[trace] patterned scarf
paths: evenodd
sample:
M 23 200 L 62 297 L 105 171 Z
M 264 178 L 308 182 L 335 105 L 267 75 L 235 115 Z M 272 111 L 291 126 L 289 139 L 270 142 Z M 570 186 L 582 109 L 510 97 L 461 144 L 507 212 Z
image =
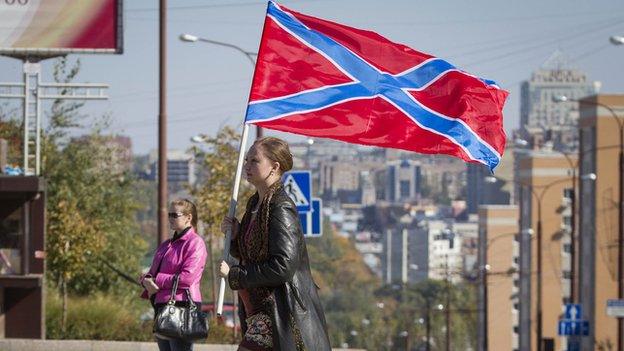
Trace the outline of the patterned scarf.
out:
M 269 214 L 270 203 L 275 193 L 282 189 L 283 185 L 281 181 L 277 181 L 268 189 L 267 193 L 261 203 L 255 220 L 251 223 L 252 209 L 256 207 L 259 197 L 258 193 L 254 194 L 247 202 L 246 211 L 243 217 L 239 233 L 244 235 L 238 237 L 238 249 L 244 263 L 260 263 L 266 261 L 269 256 Z M 273 288 L 248 288 L 251 303 L 255 310 L 254 316 L 258 318 L 262 317 L 270 321 L 270 314 L 274 303 Z M 289 315 L 289 323 L 294 334 L 296 347 L 296 351 L 305 351 L 305 347 L 303 341 L 300 331 L 292 315 Z M 251 322 L 248 322 L 250 327 L 250 331 L 254 330 Z M 259 337 L 245 334 L 245 338 L 250 337 Z M 251 318 L 249 310 L 247 312 L 247 318 Z M 263 341 L 267 335 L 262 335 Z M 250 223 L 253 227 L 249 228 Z M 261 311 L 261 315 L 257 313 Z
M 270 186 L 261 203 L 255 220 L 251 223 L 252 213 L 252 209 L 255 208 L 259 200 L 258 193 L 254 194 L 247 202 L 246 211 L 243 217 L 239 233 L 242 234 L 237 241 L 238 246 L 241 257 L 244 264 L 251 264 L 265 262 L 269 257 L 269 215 L 270 203 L 275 193 L 283 187 L 281 180 Z M 272 288 L 247 288 L 254 309 L 260 309 L 268 312 L 273 302 L 272 293 Z

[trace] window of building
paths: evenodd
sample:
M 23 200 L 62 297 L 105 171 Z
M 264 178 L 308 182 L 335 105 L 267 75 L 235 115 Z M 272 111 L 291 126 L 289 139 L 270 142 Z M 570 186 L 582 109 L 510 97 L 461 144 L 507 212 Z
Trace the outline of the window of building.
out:
M 400 197 L 403 198 L 409 198 L 410 196 L 410 182 L 406 180 L 401 180 L 400 183 Z
M 570 227 L 572 223 L 572 219 L 571 216 L 563 216 L 562 219 L 563 224 L 564 224 L 569 227 Z
M 574 195 L 573 189 L 571 188 L 567 188 L 563 190 L 563 195 L 565 198 L 572 199 Z
M 562 273 L 562 277 L 565 279 L 571 279 L 571 271 L 567 270 L 564 270 Z
M 0 275 L 6 275 L 21 274 L 21 247 L 22 225 L 21 207 L 15 208 L 2 208 L 2 212 L 0 212 Z
M 566 253 L 571 253 L 571 244 L 569 243 L 564 243 L 563 246 L 563 251 Z

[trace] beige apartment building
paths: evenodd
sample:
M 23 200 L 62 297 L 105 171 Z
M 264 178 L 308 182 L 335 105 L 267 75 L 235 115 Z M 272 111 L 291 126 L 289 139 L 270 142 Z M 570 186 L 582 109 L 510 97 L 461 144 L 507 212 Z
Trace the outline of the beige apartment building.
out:
M 519 211 L 516 205 L 481 205 L 478 210 L 479 218 L 479 233 L 478 242 L 479 252 L 478 265 L 480 273 L 481 288 L 479 292 L 479 311 L 478 350 L 519 350 L 518 326 L 519 322 L 518 313 L 519 302 L 518 297 L 519 273 L 519 233 L 518 229 Z
M 593 173 L 597 176 L 595 182 L 581 182 L 579 194 L 579 268 L 579 278 L 578 283 L 579 301 L 583 307 L 584 318 L 590 321 L 590 336 L 583 338 L 582 350 L 624 350 L 621 340 L 618 346 L 618 327 L 616 318 L 606 315 L 606 300 L 618 298 L 618 288 L 621 288 L 621 273 L 618 268 L 618 246 L 622 244 L 618 239 L 622 218 L 619 213 L 619 185 L 621 181 L 619 172 L 620 124 L 624 124 L 624 95 L 595 95 L 581 100 L 579 104 L 580 114 L 580 173 L 585 174 Z
M 518 163 L 516 180 L 520 187 L 520 233 L 532 233 L 531 236 L 522 236 L 520 247 L 520 283 L 519 292 L 520 296 L 519 327 L 520 337 L 519 350 L 538 350 L 538 342 L 542 343 L 542 351 L 562 351 L 567 349 L 567 339 L 559 336 L 557 326 L 565 304 L 571 302 L 571 279 L 572 275 L 571 254 L 571 229 L 572 213 L 571 204 L 572 190 L 575 182 L 573 170 L 577 163 L 575 155 L 565 155 L 557 151 L 539 150 L 526 153 Z

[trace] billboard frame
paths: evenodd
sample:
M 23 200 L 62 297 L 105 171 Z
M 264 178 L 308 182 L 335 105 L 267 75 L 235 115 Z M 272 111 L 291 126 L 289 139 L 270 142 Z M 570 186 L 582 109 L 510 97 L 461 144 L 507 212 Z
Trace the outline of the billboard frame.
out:
M 116 48 L 112 49 L 98 49 L 94 48 L 90 49 L 84 48 L 8 48 L 0 47 L 0 56 L 6 56 L 21 59 L 38 57 L 42 58 L 46 58 L 71 54 L 123 54 L 123 0 L 115 0 L 117 7 L 116 30 Z

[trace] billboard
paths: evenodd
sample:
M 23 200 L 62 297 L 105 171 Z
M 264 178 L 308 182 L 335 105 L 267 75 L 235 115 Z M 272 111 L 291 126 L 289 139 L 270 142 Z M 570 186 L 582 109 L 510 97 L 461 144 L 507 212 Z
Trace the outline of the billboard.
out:
M 22 55 L 48 55 L 72 53 L 122 53 L 122 0 L 0 0 L 0 54 L 21 56 Z

